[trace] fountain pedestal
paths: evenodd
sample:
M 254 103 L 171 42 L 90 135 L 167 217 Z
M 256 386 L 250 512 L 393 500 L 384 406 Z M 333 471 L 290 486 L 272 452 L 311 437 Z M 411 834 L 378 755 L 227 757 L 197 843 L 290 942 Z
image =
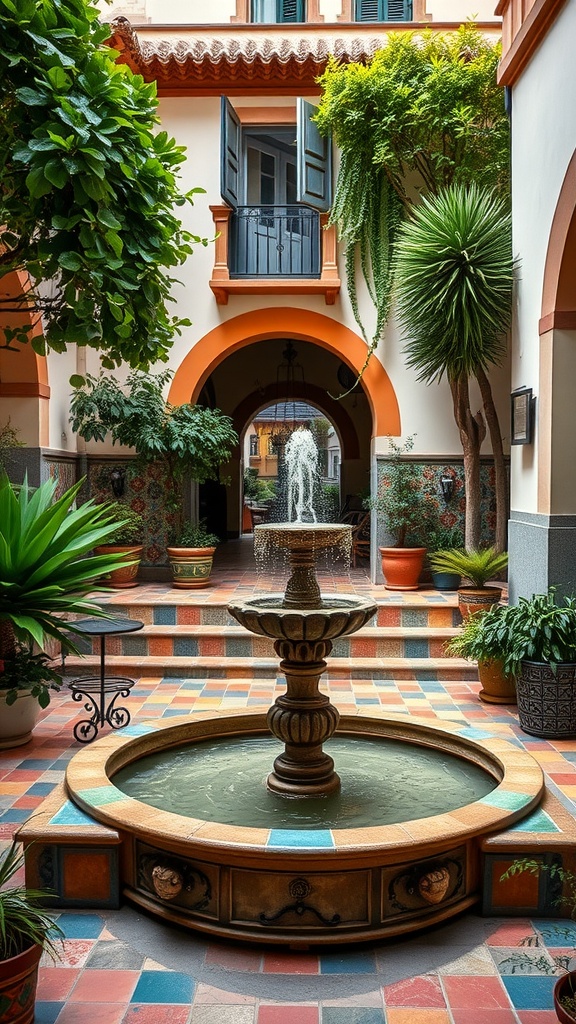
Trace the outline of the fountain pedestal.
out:
M 293 796 L 319 796 L 334 793 L 340 788 L 340 778 L 334 770 L 334 760 L 322 750 L 324 744 L 335 732 L 340 716 L 327 695 L 320 693 L 318 683 L 327 663 L 323 659 L 333 649 L 330 641 L 319 642 L 313 645 L 285 640 L 275 642 L 275 651 L 281 657 L 280 668 L 285 675 L 287 684 L 286 694 L 279 696 L 267 713 L 267 723 L 274 736 L 285 744 L 285 751 L 274 760 L 274 770 L 267 778 L 268 789 L 278 793 Z
M 255 547 L 260 542 L 267 552 L 277 547 L 287 549 L 291 573 L 284 594 L 228 605 L 230 613 L 251 632 L 273 638 L 287 684 L 286 694 L 279 696 L 268 712 L 267 721 L 272 734 L 285 744 L 285 750 L 276 758 L 267 782 L 269 790 L 291 797 L 312 797 L 327 796 L 340 790 L 340 779 L 334 768 L 334 761 L 323 749 L 323 744 L 335 733 L 340 715 L 327 696 L 319 691 L 319 683 L 334 639 L 354 633 L 368 622 L 378 609 L 373 601 L 353 596 L 322 598 L 316 576 L 315 564 L 317 551 L 337 546 L 351 549 L 351 526 L 343 524 L 316 524 L 288 523 L 259 525 L 255 529 Z

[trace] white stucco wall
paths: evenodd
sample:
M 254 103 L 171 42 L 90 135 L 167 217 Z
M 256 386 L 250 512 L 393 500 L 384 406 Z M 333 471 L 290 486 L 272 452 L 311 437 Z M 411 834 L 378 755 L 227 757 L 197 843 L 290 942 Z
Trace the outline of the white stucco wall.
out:
M 182 0 L 112 0 L 111 4 L 103 0 L 99 0 L 98 6 L 102 13 L 102 17 L 107 20 L 119 15 L 126 16 L 133 24 L 220 24 L 228 22 L 236 13 L 236 0 Z M 494 14 L 496 0 L 427 0 L 426 11 L 434 21 L 462 21 L 469 19 L 484 21 L 501 21 Z M 326 24 L 335 23 L 342 10 L 342 0 L 321 0 L 319 8 Z
M 576 2 L 569 0 L 513 90 L 512 125 L 512 147 L 514 250 L 522 258 L 517 293 L 517 318 L 512 366 L 512 387 L 532 387 L 538 401 L 539 385 L 539 325 L 545 264 L 551 225 L 565 173 L 576 146 L 576 105 L 571 98 L 576 94 L 576 63 L 574 59 L 574 41 L 576 37 Z M 536 430 L 535 446 L 512 448 L 512 507 L 519 511 L 537 512 L 537 457 L 538 435 Z M 573 445 L 566 444 L 566 473 L 573 475 Z
M 168 365 L 175 371 L 193 345 L 221 322 L 246 312 L 266 307 L 298 307 L 308 309 L 333 318 L 359 334 L 346 293 L 345 280 L 335 306 L 326 306 L 323 296 L 238 295 L 231 297 L 227 306 L 218 305 L 208 285 L 214 262 L 214 244 L 196 245 L 194 254 L 176 275 L 182 283 L 175 288 L 178 315 L 188 318 L 193 322 L 173 344 Z M 182 215 L 186 226 L 196 234 L 213 239 L 215 229 L 209 205 L 220 204 L 220 97 L 166 97 L 161 99 L 159 111 L 163 127 L 187 148 L 188 157 L 180 172 L 183 191 L 198 185 L 206 190 L 206 194 L 198 196 L 193 209 L 184 208 Z M 453 418 L 451 396 L 446 382 L 428 387 L 416 382 L 414 372 L 406 368 L 402 351 L 403 343 L 392 320 L 378 349 L 378 355 L 390 378 L 399 402 L 402 436 L 416 434 L 415 454 L 457 455 L 462 451 Z M 77 371 L 75 350 L 65 357 L 51 356 L 49 362 L 53 400 L 51 404 L 50 446 L 57 448 L 72 446 L 74 442 L 69 433 L 65 444 L 61 436 L 68 418 L 69 376 Z M 507 429 L 509 381 L 505 370 L 494 374 L 503 430 Z M 265 103 L 295 107 L 293 98 L 234 97 L 236 107 Z M 374 308 L 365 293 L 361 302 L 361 311 L 369 333 L 374 322 Z M 97 374 L 99 367 L 97 353 L 88 350 L 88 371 Z M 376 441 L 375 451 L 386 450 L 385 438 Z M 474 396 L 474 408 L 480 408 L 480 399 Z M 340 260 L 340 274 L 344 275 L 343 260 Z M 485 442 L 484 452 L 490 451 L 489 444 Z M 94 445 L 88 445 L 88 451 L 96 450 Z

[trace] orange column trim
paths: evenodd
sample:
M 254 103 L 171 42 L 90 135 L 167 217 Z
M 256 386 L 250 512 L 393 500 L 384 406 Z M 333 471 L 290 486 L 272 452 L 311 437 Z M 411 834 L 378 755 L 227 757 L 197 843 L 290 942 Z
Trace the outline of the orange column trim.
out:
M 196 343 L 177 369 L 168 395 L 170 403 L 177 405 L 196 400 L 210 373 L 232 352 L 258 341 L 279 337 L 312 342 L 339 356 L 354 372 L 359 373 L 366 359 L 366 345 L 358 335 L 334 319 L 319 313 L 299 308 L 280 307 L 262 309 L 242 314 L 228 320 L 215 328 Z M 373 436 L 401 435 L 400 411 L 393 386 L 379 359 L 373 355 L 363 376 L 363 384 L 372 412 Z
M 576 269 L 576 150 L 568 166 L 559 195 L 551 227 L 544 272 L 540 327 L 540 335 L 555 327 L 562 329 L 573 329 L 575 314 L 575 302 L 576 290 L 574 284 Z

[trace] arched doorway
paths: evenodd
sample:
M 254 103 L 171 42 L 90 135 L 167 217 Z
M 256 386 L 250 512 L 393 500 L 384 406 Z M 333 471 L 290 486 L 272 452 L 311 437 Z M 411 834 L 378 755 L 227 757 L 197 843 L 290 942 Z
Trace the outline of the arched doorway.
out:
M 375 436 L 400 434 L 400 418 L 397 400 L 390 380 L 379 360 L 373 355 L 358 387 L 343 397 L 341 367 L 347 368 L 355 377 L 362 369 L 366 356 L 366 344 L 352 331 L 326 315 L 303 309 L 281 307 L 242 314 L 225 322 L 198 341 L 176 370 L 168 399 L 175 404 L 210 394 L 211 403 L 233 418 L 237 431 L 241 433 L 257 410 L 285 396 L 279 394 L 277 371 L 288 338 L 295 345 L 304 368 L 304 386 L 296 397 L 314 403 L 335 426 L 342 441 L 341 479 L 343 496 L 370 491 L 371 441 Z M 239 449 L 236 460 L 222 471 L 229 477 L 227 519 L 229 536 L 238 536 L 241 529 L 241 503 L 242 477 L 241 454 Z
M 49 419 L 48 415 L 50 392 L 46 357 L 37 354 L 30 343 L 24 344 L 13 343 L 7 348 L 0 348 L 0 426 L 10 421 L 11 427 L 17 431 L 18 439 L 31 448 L 47 447 L 49 443 Z M 18 308 L 18 302 L 26 291 L 27 275 L 23 272 L 11 272 L 0 281 L 0 314 L 2 335 L 8 329 L 26 326 L 30 327 L 29 339 L 42 336 L 41 318 L 30 310 Z

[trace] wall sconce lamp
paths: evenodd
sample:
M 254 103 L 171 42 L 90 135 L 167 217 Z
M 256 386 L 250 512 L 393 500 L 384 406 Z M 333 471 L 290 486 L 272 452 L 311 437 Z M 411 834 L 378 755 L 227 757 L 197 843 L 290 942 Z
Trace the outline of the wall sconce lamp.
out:
M 454 477 L 445 475 L 440 478 L 440 486 L 443 498 L 446 504 L 450 502 L 454 493 Z
M 114 467 L 110 473 L 110 483 L 113 494 L 116 498 L 120 498 L 123 496 L 125 488 L 125 469 L 118 467 Z

